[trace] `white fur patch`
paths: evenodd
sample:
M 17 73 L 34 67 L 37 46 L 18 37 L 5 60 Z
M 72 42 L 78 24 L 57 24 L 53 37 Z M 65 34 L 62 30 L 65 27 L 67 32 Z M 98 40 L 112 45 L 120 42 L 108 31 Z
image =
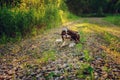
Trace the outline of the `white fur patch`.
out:
M 70 38 L 72 36 L 68 35 L 67 34 L 67 38 Z
M 67 28 L 63 28 L 62 31 L 65 31 L 67 34 L 68 29 Z
M 69 44 L 69 47 L 73 47 L 77 44 L 73 42 Z

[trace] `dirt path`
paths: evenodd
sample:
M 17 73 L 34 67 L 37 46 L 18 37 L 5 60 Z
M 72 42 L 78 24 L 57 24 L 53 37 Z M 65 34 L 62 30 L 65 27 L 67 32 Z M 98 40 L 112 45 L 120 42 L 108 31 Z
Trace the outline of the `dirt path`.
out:
M 3 45 L 0 46 L 0 75 L 0 80 L 87 80 L 116 80 L 120 80 L 120 61 L 119 63 L 120 55 L 120 39 L 120 31 L 120 27 L 118 27 L 105 21 L 104 21 L 100 18 L 85 18 L 78 21 L 67 24 L 65 24 L 69 26 L 68 28 L 79 31 L 80 32 L 81 40 L 82 43 L 77 44 L 74 48 L 70 48 L 67 46 L 63 48 L 59 48 L 59 44 L 55 44 L 55 40 L 60 38 L 60 35 L 54 34 L 56 33 L 60 33 L 61 31 L 61 27 L 52 29 L 43 34 L 33 38 L 21 41 L 20 43 Z

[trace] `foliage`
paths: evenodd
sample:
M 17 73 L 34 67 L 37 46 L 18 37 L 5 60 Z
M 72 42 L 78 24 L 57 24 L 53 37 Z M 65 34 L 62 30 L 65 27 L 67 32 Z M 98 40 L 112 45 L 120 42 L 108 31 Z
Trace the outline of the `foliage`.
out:
M 60 0 L 12 0 L 8 1 L 8 0 L 6 1 L 2 1 L 0 6 L 0 43 L 4 43 L 12 41 L 13 42 L 19 41 L 20 40 L 25 37 L 30 37 L 31 35 L 34 36 L 38 34 L 41 29 L 47 29 L 60 25 L 65 18 L 66 17 L 67 20 L 67 16 L 69 16 L 65 11 L 67 9 L 65 4 L 64 1 Z M 64 14 L 63 14 L 60 14 L 61 10 L 64 13 Z M 65 13 L 66 16 L 64 17 L 64 16 Z M 17 6 L 18 5 L 20 6 Z

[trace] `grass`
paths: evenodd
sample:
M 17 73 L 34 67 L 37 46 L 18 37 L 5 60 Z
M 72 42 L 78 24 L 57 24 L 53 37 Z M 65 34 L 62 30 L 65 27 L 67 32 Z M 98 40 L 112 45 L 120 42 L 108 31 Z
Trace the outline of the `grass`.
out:
M 51 51 L 47 51 L 43 52 L 42 57 L 34 60 L 36 61 L 36 62 L 40 64 L 43 64 L 48 62 L 49 61 L 53 61 L 57 58 L 56 57 L 55 51 L 49 50 Z
M 32 31 L 33 25 L 35 25 L 34 22 L 36 20 L 32 19 L 34 18 L 32 10 L 28 10 L 27 13 L 24 9 L 23 11 L 21 10 L 14 9 L 14 11 L 11 10 L 7 8 L 1 8 L 0 11 L 1 9 L 0 16 L 1 14 L 0 21 L 1 31 L 0 35 L 1 39 L 0 38 L 0 43 L 6 43 L 4 42 L 14 41 L 12 42 L 18 41 L 23 37 L 27 36 L 28 32 L 30 34 Z
M 88 50 L 84 50 L 83 53 L 84 51 L 84 57 L 85 61 L 89 62 L 93 59 L 92 58 L 90 55 Z
M 87 22 L 88 23 L 82 23 L 77 25 L 79 29 L 80 28 L 83 32 L 84 30 L 84 34 L 93 33 L 95 33 L 96 37 L 99 38 L 100 43 L 102 43 L 101 46 L 101 47 L 105 52 L 106 53 L 110 55 L 110 57 L 111 55 L 113 59 L 117 62 L 119 62 L 120 50 L 119 46 L 120 44 L 120 38 L 119 40 L 120 35 L 119 37 L 120 34 L 119 30 L 120 30 L 119 26 L 117 26 L 111 27 L 114 26 L 110 24 L 104 25 L 103 25 L 96 23 L 95 24 Z M 105 24 L 104 22 L 103 24 Z
M 46 77 L 45 75 L 46 80 L 53 79 L 53 78 L 55 75 L 55 73 L 54 72 L 50 72 Z
M 108 16 L 103 19 L 105 20 L 116 25 L 120 26 L 120 15 L 115 15 L 111 16 Z
M 119 55 L 120 57 L 119 52 L 120 51 L 119 48 L 120 41 L 119 37 L 120 31 L 119 33 L 120 28 L 116 26 L 112 27 L 114 25 L 109 24 L 105 25 L 102 25 L 98 23 L 92 24 L 94 23 L 89 23 L 89 21 L 85 22 L 87 23 L 83 23 L 75 25 L 78 29 L 79 30 L 83 31 L 84 33 L 84 36 L 83 35 L 82 33 L 81 36 L 83 36 L 82 38 L 86 38 L 84 37 L 87 36 L 90 33 L 90 34 L 94 33 L 96 36 L 96 38 L 95 39 L 99 38 L 98 39 L 100 40 L 97 40 L 98 42 L 100 41 L 101 44 L 102 42 L 101 46 L 103 50 L 104 50 L 104 53 L 100 54 L 104 57 L 106 56 L 106 54 L 111 56 L 113 60 L 116 60 L 114 61 L 119 62 Z M 81 67 L 77 72 L 77 77 L 81 79 L 92 80 L 94 80 L 93 72 L 93 68 L 90 66 L 89 61 L 93 60 L 92 59 L 92 56 L 91 58 L 88 50 L 83 50 L 84 54 L 84 59 L 86 63 L 83 63 L 84 68 Z M 103 69 L 104 71 L 108 72 L 110 71 L 107 67 L 103 67 Z M 91 72 L 88 75 L 84 74 L 84 70 L 85 71 Z M 79 44 L 78 46 L 77 46 L 80 51 L 81 47 L 83 47 L 83 46 Z M 95 40 L 95 45 L 98 43 Z M 83 43 L 85 41 L 87 41 L 83 39 Z M 106 46 L 105 48 L 103 47 L 102 46 Z M 86 40 L 89 41 L 89 39 Z M 104 22 L 103 24 L 105 24 Z M 86 34 L 87 34 L 86 36 L 85 34 Z
M 102 69 L 104 71 L 108 73 L 109 73 L 111 69 L 107 68 L 109 67 L 103 66 Z
M 115 46 L 113 47 L 118 49 L 118 46 L 116 45 L 120 44 L 119 41 L 120 41 L 118 33 L 119 35 L 120 33 L 119 32 L 120 28 L 118 27 L 102 26 L 95 24 L 85 23 L 83 23 L 78 26 L 84 26 L 84 30 L 82 30 L 86 33 L 94 31 L 98 37 L 99 36 L 102 40 L 103 38 L 103 42 L 110 48 L 111 46 Z
M 79 66 L 80 66 L 78 70 L 76 72 L 76 76 L 80 79 L 90 80 L 94 80 L 94 79 L 93 75 L 94 77 L 93 72 L 94 71 L 92 67 L 91 67 L 89 62 L 92 60 L 92 56 L 91 58 L 90 53 L 87 49 L 84 49 L 84 43 L 85 43 L 87 39 L 86 38 L 88 34 L 88 31 L 86 34 L 85 30 L 86 32 L 86 29 L 83 25 L 81 28 L 81 24 L 74 25 L 77 26 L 72 28 L 72 29 L 77 30 L 78 30 L 78 31 L 80 35 L 80 43 L 76 45 L 77 53 L 83 52 L 83 57 L 84 63 L 80 63 Z
M 70 21 L 77 20 L 81 17 L 79 17 L 69 12 L 65 12 L 67 13 L 67 19 Z

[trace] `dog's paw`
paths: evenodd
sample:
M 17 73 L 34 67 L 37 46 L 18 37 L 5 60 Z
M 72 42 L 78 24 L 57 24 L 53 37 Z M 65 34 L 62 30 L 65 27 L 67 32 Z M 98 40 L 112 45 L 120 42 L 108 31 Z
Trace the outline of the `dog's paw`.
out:
M 61 43 L 62 41 L 62 39 L 56 39 L 55 43 L 56 42 L 57 43 Z
M 73 47 L 77 44 L 75 43 L 71 43 L 70 42 L 69 47 Z

